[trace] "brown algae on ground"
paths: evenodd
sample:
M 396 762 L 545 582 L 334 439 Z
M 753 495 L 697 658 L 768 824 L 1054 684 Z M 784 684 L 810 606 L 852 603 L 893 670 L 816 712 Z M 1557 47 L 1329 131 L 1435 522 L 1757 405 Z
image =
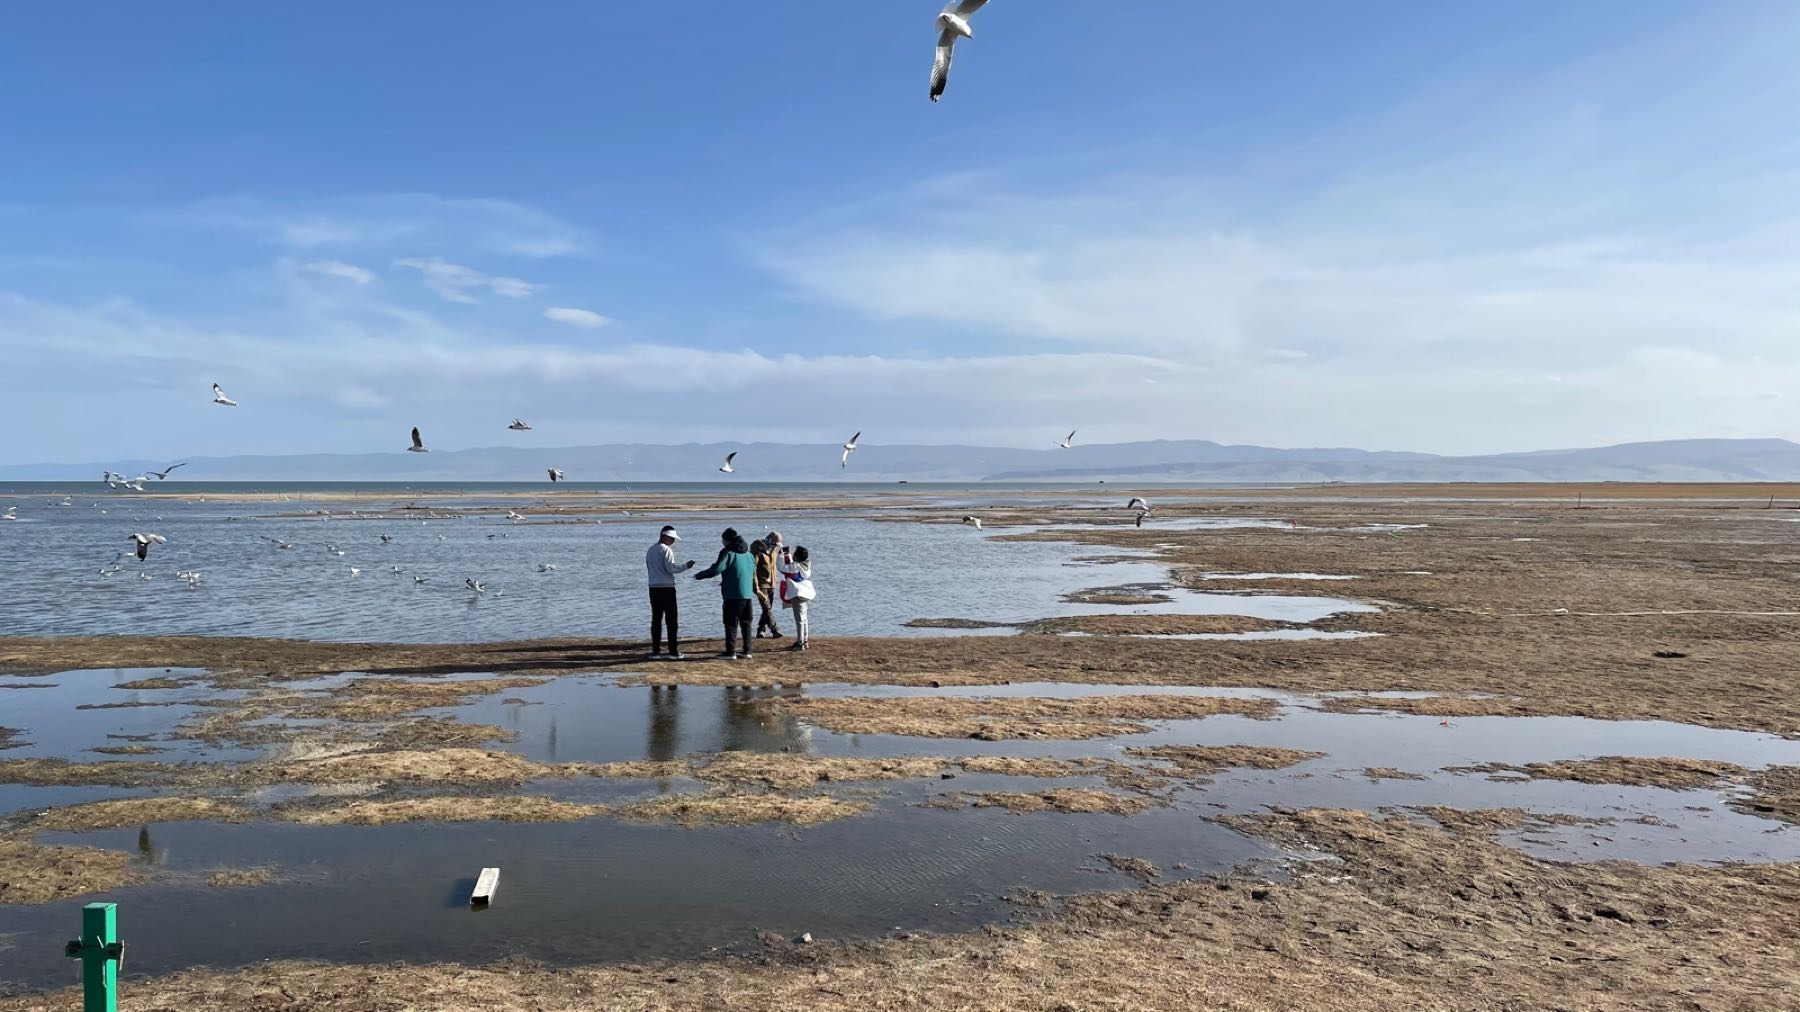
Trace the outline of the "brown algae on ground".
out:
M 977 808 L 998 808 L 1017 813 L 1054 812 L 1069 814 L 1104 814 L 1124 816 L 1138 814 L 1158 802 L 1139 795 L 1123 795 L 1091 788 L 1057 788 L 1038 792 L 1021 793 L 1007 792 L 979 792 L 966 795 L 971 806 Z
M 615 810 L 620 817 L 644 821 L 671 821 L 690 828 L 706 826 L 741 825 L 765 822 L 783 822 L 803 826 L 819 824 L 861 814 L 871 807 L 868 803 L 847 801 L 825 796 L 796 797 L 774 794 L 723 793 L 714 795 L 670 795 L 627 805 Z

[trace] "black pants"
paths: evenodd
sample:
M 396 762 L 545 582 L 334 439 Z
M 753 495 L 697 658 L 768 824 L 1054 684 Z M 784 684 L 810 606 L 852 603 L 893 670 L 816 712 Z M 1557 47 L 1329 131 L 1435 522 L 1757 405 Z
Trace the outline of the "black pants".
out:
M 749 599 L 725 599 L 723 603 L 725 653 L 736 653 L 736 636 L 741 634 L 743 653 L 750 654 L 752 644 L 751 631 L 753 611 L 753 601 Z
M 662 653 L 663 626 L 666 622 L 669 653 L 679 653 L 678 624 L 678 599 L 675 587 L 649 587 L 649 593 L 652 615 L 651 633 L 653 653 Z

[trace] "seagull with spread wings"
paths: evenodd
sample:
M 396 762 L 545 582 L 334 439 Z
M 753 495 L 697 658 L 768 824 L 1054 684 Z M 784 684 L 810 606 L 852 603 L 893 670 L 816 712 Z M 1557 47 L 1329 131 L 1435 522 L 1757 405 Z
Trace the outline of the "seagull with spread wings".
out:
M 930 99 L 934 102 L 939 101 L 946 88 L 956 42 L 960 38 L 972 38 L 973 34 L 968 19 L 985 6 L 988 0 L 952 0 L 937 17 L 935 24 L 939 34 L 931 77 Z
M 1072 448 L 1074 440 L 1077 430 L 1072 430 L 1070 434 L 1063 440 L 1057 444 L 1060 448 L 1067 449 Z
M 185 462 L 171 465 L 162 472 L 153 471 L 147 472 L 147 476 L 153 476 L 159 480 L 166 480 L 171 472 L 183 466 L 187 466 Z
M 408 448 L 408 452 L 424 453 L 429 452 L 428 448 L 423 444 L 421 433 L 419 428 L 415 426 L 411 431 L 411 437 L 412 445 Z
M 859 431 L 848 441 L 843 445 L 842 450 L 841 466 L 846 467 L 852 453 L 856 451 L 862 433 Z
M 532 427 L 522 419 L 515 418 L 508 427 L 511 431 L 531 431 Z
M 734 451 L 727 456 L 724 463 L 718 470 L 723 473 L 733 473 L 734 469 L 733 462 L 738 453 Z
M 150 533 L 136 533 L 131 536 L 136 544 L 136 556 L 140 561 L 147 560 L 150 544 L 166 544 L 166 538 L 160 534 Z
M 227 396 L 218 383 L 212 384 L 213 399 L 212 403 L 224 406 L 238 406 L 237 402 Z

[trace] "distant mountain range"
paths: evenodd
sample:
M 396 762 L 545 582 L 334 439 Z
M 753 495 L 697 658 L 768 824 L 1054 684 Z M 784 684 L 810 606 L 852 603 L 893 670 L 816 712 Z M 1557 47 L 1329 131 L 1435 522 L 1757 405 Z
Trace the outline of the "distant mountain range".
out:
M 1143 442 L 1036 450 L 968 446 L 864 445 L 843 469 L 834 445 L 770 444 L 611 445 L 557 448 L 487 448 L 429 453 L 328 454 L 194 458 L 170 480 L 237 481 L 411 481 L 524 482 L 545 480 L 548 467 L 561 468 L 572 482 L 814 481 L 1023 482 L 1343 482 L 1800 481 L 1800 444 L 1778 439 L 1700 439 L 1464 457 L 1341 448 L 1270 448 L 1196 440 Z M 0 480 L 98 480 L 104 468 L 134 475 L 174 460 L 0 466 Z M 730 451 L 738 452 L 735 476 L 721 475 L 716 468 Z

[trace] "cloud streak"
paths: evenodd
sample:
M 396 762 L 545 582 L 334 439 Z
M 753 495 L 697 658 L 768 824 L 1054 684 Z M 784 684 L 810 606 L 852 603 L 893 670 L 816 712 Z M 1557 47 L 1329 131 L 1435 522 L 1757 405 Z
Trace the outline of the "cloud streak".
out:
M 468 304 L 478 301 L 471 292 L 480 291 L 515 299 L 530 296 L 540 287 L 518 278 L 488 275 L 468 267 L 447 262 L 439 257 L 421 259 L 413 258 L 400 259 L 393 262 L 394 266 L 417 271 L 426 287 L 447 301 Z
M 545 309 L 542 315 L 545 319 L 582 329 L 593 330 L 601 328 L 613 322 L 600 314 L 584 309 L 565 307 L 551 307 Z

